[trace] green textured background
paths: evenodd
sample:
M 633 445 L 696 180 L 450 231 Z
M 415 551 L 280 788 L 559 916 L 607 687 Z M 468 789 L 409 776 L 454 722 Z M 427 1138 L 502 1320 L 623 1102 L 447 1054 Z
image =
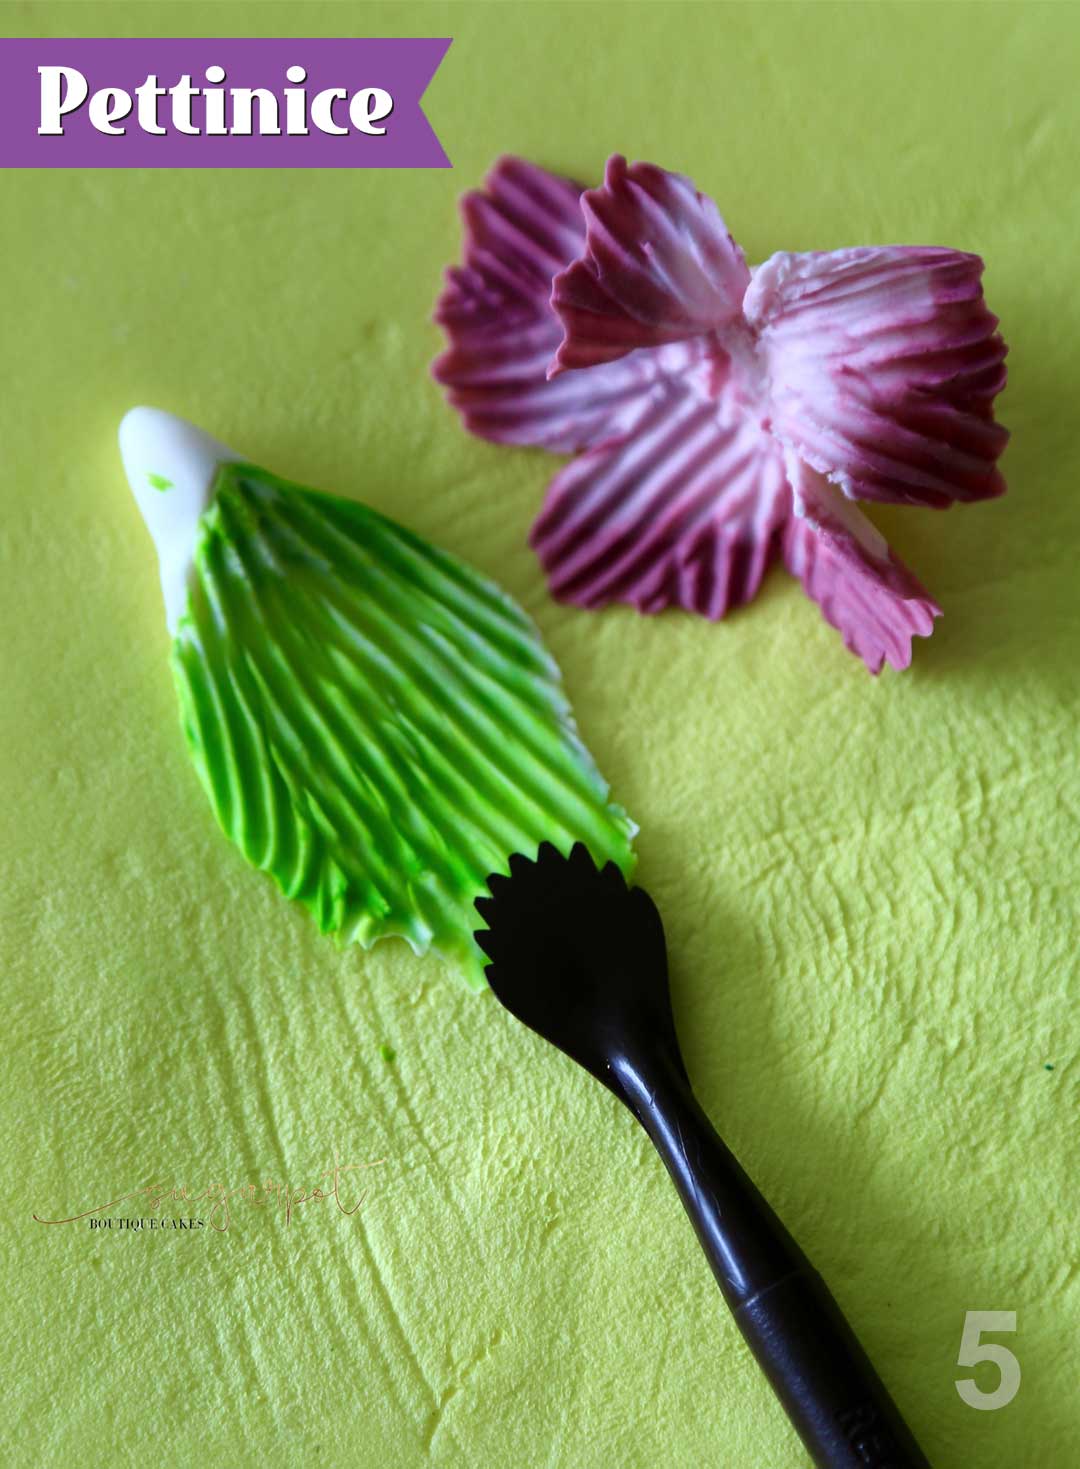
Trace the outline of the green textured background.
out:
M 940 1469 L 1080 1461 L 1076 928 L 1080 305 L 1076 275 L 1079 10 L 1070 5 L 123 6 L 7 5 L 0 19 L 17 34 L 453 34 L 427 106 L 456 167 L 445 172 L 10 172 L 0 181 L 5 383 L 0 399 L 4 1045 L 1 1054 L 6 1463 L 342 1461 L 362 1466 L 794 1466 L 803 1462 L 793 1436 L 735 1333 L 659 1165 L 612 1097 L 403 944 L 340 954 L 221 838 L 182 748 L 151 546 L 121 475 L 114 428 L 133 402 L 171 407 L 285 476 L 367 499 L 495 575 L 535 614 L 562 666 L 583 731 L 620 799 L 641 822 L 640 873 L 667 915 L 677 1016 L 701 1099 L 834 1287 Z M 460 249 L 454 199 L 504 149 L 593 180 L 614 149 L 687 171 L 715 197 L 747 254 L 887 241 L 946 243 L 985 254 L 987 293 L 1012 347 L 1006 499 L 948 513 L 885 510 L 873 516 L 946 609 L 909 673 L 873 681 L 783 575 L 726 625 L 554 606 L 523 538 L 554 461 L 468 440 L 425 376 L 439 339 L 427 320 L 441 269 Z M 131 1235 L 33 1223 L 154 1181 L 312 1180 L 336 1147 L 344 1162 L 384 1157 L 357 1218 L 239 1212 L 226 1234 Z M 952 1386 L 965 1311 L 1017 1310 L 1022 1389 L 1002 1412 L 973 1412 Z

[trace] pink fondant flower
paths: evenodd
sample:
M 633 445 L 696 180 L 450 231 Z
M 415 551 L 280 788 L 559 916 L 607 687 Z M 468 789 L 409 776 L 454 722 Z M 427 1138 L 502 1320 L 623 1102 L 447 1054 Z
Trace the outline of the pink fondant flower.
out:
M 993 399 L 1005 384 L 1005 347 L 982 297 L 980 257 L 938 247 L 882 246 L 800 254 L 778 253 L 751 271 L 712 202 L 682 176 L 616 156 L 608 162 L 603 186 L 590 191 L 517 158 L 500 159 L 479 191 L 464 196 L 465 261 L 450 270 L 435 313 L 449 344 L 432 369 L 470 431 L 494 441 L 581 452 L 554 477 L 531 535 L 556 597 L 590 608 L 622 600 L 648 613 L 676 604 L 714 619 L 753 597 L 777 554 L 871 672 L 910 664 L 912 636 L 928 636 L 940 609 L 854 502 L 874 500 L 935 507 L 996 496 L 1005 490 L 996 464 L 1009 435 L 993 418 Z

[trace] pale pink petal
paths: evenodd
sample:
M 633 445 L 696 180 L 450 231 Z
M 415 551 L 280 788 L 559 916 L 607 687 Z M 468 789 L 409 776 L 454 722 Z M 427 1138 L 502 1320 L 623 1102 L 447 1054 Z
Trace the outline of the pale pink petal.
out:
M 833 484 L 789 453 L 785 462 L 794 497 L 794 511 L 784 530 L 783 557 L 788 570 L 799 578 L 807 595 L 817 602 L 826 620 L 841 632 L 846 647 L 863 660 L 871 673 L 878 674 L 885 661 L 898 670 L 910 665 L 912 637 L 929 636 L 940 609 L 921 584 L 891 551 L 884 539 L 862 512 Z
M 1005 491 L 996 463 L 1009 435 L 993 418 L 993 399 L 1004 385 L 1006 347 L 982 296 L 980 257 L 944 248 L 889 246 L 806 254 L 776 254 L 756 269 L 743 306 L 748 322 L 757 333 L 768 377 L 771 430 L 852 498 L 937 506 L 992 497 Z
M 711 402 L 680 384 L 672 383 L 630 436 L 582 454 L 555 477 L 531 536 L 556 597 L 590 609 L 620 600 L 648 614 L 676 605 L 717 620 L 732 606 L 751 600 L 777 551 L 791 500 L 779 447 L 741 414 L 729 414 L 727 397 Z
M 599 372 L 547 382 L 547 367 L 562 338 L 562 328 L 549 303 L 553 276 L 584 248 L 586 234 L 578 185 L 519 159 L 508 157 L 498 160 L 486 179 L 486 191 L 472 191 L 461 201 L 465 230 L 463 265 L 449 269 L 434 319 L 445 331 L 449 345 L 431 369 L 470 432 L 500 442 L 537 445 L 556 451 L 571 451 L 632 428 L 659 368 L 647 358 L 615 364 Z
M 697 191 L 687 178 L 649 164 L 629 164 L 618 154 L 608 161 L 603 186 L 581 196 L 588 234 L 583 255 L 556 277 L 551 300 L 566 332 L 550 373 L 612 362 L 637 349 L 682 340 L 724 325 L 738 313 L 750 276 L 741 250 L 729 235 L 714 202 Z

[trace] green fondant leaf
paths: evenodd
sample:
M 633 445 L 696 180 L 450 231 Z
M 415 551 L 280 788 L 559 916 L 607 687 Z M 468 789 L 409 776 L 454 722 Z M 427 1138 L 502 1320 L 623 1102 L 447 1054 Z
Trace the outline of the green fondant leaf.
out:
M 518 851 L 532 858 L 545 839 L 565 852 L 581 839 L 598 862 L 612 861 L 631 874 L 633 822 L 609 800 L 607 786 L 578 736 L 556 667 L 530 620 L 512 600 L 469 567 L 365 506 L 289 484 L 254 466 L 229 463 L 220 468 L 213 501 L 202 517 L 188 605 L 173 642 L 172 660 L 187 741 L 219 822 L 248 859 L 309 908 L 322 930 L 368 946 L 384 936 L 401 935 L 420 954 L 432 948 L 461 962 L 470 985 L 482 988 L 484 958 L 471 935 L 481 925 L 472 907 L 489 874 L 508 871 L 508 858 Z

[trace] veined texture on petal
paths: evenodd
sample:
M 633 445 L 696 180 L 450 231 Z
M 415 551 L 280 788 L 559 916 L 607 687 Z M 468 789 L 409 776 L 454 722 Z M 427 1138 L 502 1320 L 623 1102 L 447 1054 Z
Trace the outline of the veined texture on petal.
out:
M 770 379 L 771 431 L 852 498 L 933 506 L 996 497 L 1005 487 L 996 465 L 1009 433 L 993 419 L 993 400 L 1004 385 L 1006 347 L 982 295 L 980 257 L 945 248 L 889 246 L 804 254 L 776 254 L 755 270 L 744 304 L 747 320 L 757 334 Z
M 658 370 L 648 353 L 592 374 L 547 381 L 547 369 L 562 338 L 562 327 L 550 304 L 552 278 L 585 247 L 585 221 L 580 204 L 581 186 L 520 159 L 504 156 L 490 171 L 483 191 L 472 191 L 461 201 L 465 232 L 462 266 L 449 268 L 434 316 L 448 338 L 448 347 L 431 368 L 470 432 L 497 442 L 540 446 L 559 453 L 582 448 L 612 434 L 628 431 L 645 407 Z
M 826 620 L 840 631 L 846 647 L 862 659 L 871 673 L 877 675 L 886 661 L 897 670 L 910 666 L 912 638 L 929 635 L 940 609 L 921 584 L 890 550 L 882 534 L 834 484 L 789 453 L 786 464 L 794 498 L 794 512 L 784 529 L 783 556 L 788 572 L 799 578 L 807 595 L 817 602 Z
M 221 826 L 253 865 L 269 873 L 286 895 L 307 905 L 322 930 L 367 946 L 386 935 L 402 935 L 420 954 L 431 948 L 461 962 L 470 985 L 482 988 L 484 959 L 472 935 L 481 926 L 473 907 L 489 873 L 506 872 L 513 853 L 533 856 L 543 840 L 566 852 L 581 839 L 600 863 L 611 860 L 631 872 L 633 822 L 608 799 L 608 788 L 578 736 L 556 666 L 527 617 L 507 596 L 464 564 L 360 504 L 306 490 L 247 463 L 221 464 L 199 527 L 187 607 L 172 643 L 172 663 L 189 750 Z
M 568 368 L 595 368 L 643 347 L 655 347 L 714 330 L 737 316 L 750 276 L 743 254 L 728 232 L 714 202 L 682 176 L 643 162 L 630 165 L 618 154 L 607 163 L 604 185 L 582 194 L 587 236 L 583 255 L 555 278 L 551 300 L 566 332 L 551 369 L 552 377 Z
M 675 379 L 631 435 L 600 446 L 577 458 L 555 477 L 531 536 L 556 597 L 591 609 L 619 600 L 651 614 L 674 604 L 715 620 L 753 597 L 778 549 L 791 501 L 779 445 L 738 411 L 727 394 L 710 401 Z
M 994 419 L 994 400 L 1005 384 L 1006 347 L 983 298 L 979 256 L 939 247 L 889 246 L 773 256 L 751 273 L 712 201 L 681 175 L 616 155 L 609 160 L 602 187 L 585 191 L 514 159 L 496 165 L 484 194 L 467 197 L 465 266 L 451 273 L 438 312 L 452 344 L 435 368 L 470 429 L 491 438 L 587 452 L 556 475 L 531 535 L 556 597 L 590 608 L 621 600 L 649 613 L 676 604 L 715 619 L 754 594 L 775 551 L 870 669 L 908 666 L 913 637 L 930 633 L 939 608 L 852 502 L 865 498 L 935 507 L 993 497 L 1005 489 L 997 464 L 1009 435 Z M 542 288 L 554 268 L 549 307 Z M 541 360 L 555 347 L 544 383 Z

